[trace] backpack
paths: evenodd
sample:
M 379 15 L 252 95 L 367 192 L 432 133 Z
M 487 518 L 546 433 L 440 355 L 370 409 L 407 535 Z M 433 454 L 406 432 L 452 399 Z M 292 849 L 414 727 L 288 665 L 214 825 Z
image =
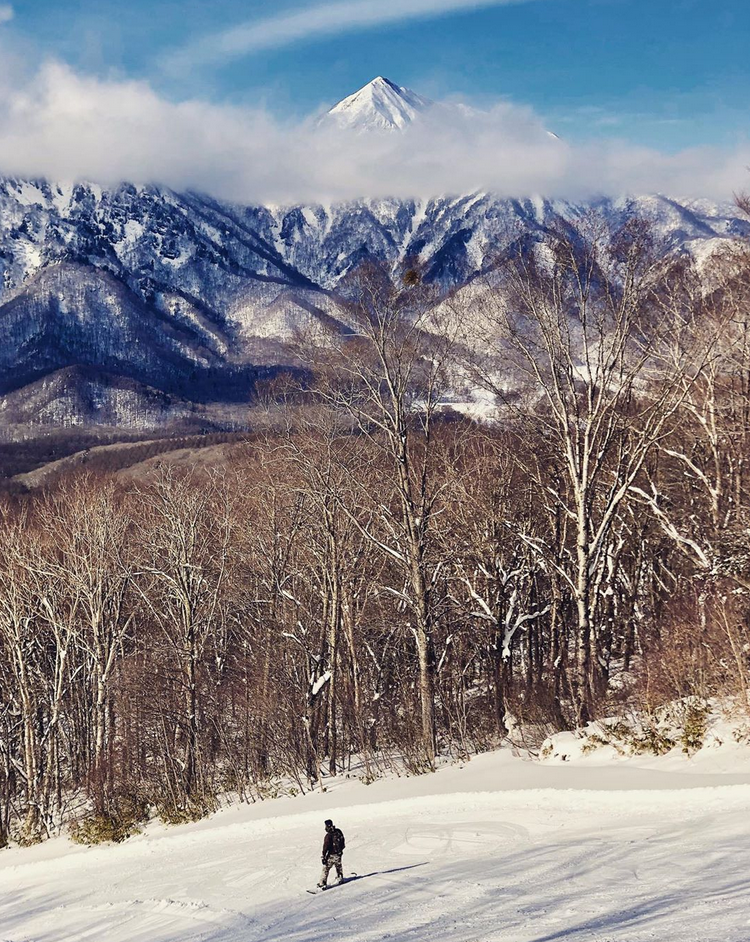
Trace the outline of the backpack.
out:
M 342 831 L 338 828 L 333 828 L 331 835 L 331 854 L 339 855 L 345 850 L 345 839 Z

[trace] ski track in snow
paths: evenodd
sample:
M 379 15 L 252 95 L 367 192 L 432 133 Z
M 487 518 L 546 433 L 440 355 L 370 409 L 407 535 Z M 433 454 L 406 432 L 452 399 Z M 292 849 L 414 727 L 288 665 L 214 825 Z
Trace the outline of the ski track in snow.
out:
M 427 777 L 392 779 L 368 786 L 342 779 L 324 793 L 230 808 L 208 820 L 174 829 L 152 824 L 145 833 L 119 846 L 78 848 L 61 838 L 28 850 L 14 849 L 0 853 L 0 942 L 330 942 L 424 942 L 742 942 L 750 941 L 750 771 L 730 775 L 686 774 L 676 762 L 659 770 L 622 762 L 619 768 L 584 763 L 571 769 L 525 762 L 503 750 Z M 307 894 L 318 878 L 323 818 L 331 815 L 348 837 L 343 869 L 359 874 L 333 893 Z

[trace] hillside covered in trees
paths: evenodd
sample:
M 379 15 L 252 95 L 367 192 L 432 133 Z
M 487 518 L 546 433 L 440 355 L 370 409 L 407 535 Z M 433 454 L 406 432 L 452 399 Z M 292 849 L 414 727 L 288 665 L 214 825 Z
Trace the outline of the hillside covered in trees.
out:
M 750 259 L 741 244 L 700 263 L 661 250 L 648 227 L 632 219 L 615 231 L 594 218 L 548 230 L 529 246 L 510 248 L 485 277 L 446 298 L 408 262 L 394 279 L 378 266 L 362 266 L 349 286 L 346 313 L 351 329 L 317 343 L 295 340 L 306 383 L 288 377 L 273 390 L 273 422 L 222 454 L 222 465 L 180 469 L 154 458 L 141 476 L 75 469 L 34 492 L 3 497 L 0 551 L 0 840 L 31 843 L 71 822 L 82 838 L 123 837 L 152 810 L 170 822 L 200 817 L 229 792 L 250 800 L 273 793 L 282 781 L 302 791 L 315 786 L 323 769 L 338 774 L 357 756 L 371 779 L 397 761 L 414 773 L 430 770 L 439 754 L 463 755 L 490 748 L 520 724 L 530 742 L 632 706 L 647 714 L 668 701 L 724 696 L 748 702 L 750 554 Z M 458 380 L 484 391 L 492 414 L 480 421 L 453 396 Z

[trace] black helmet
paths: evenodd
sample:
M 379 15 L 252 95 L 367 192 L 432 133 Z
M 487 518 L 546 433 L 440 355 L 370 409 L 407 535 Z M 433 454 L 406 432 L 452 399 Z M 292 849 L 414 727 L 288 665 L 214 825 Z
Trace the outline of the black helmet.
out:
M 324 823 L 326 828 L 333 827 L 333 821 L 329 819 L 327 819 Z

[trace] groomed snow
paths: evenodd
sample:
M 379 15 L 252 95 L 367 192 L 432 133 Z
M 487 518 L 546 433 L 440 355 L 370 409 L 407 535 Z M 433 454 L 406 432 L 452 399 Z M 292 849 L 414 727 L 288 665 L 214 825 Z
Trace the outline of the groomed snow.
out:
M 750 934 L 750 763 L 737 762 L 738 773 L 709 772 L 710 763 L 673 758 L 661 768 L 627 759 L 605 764 L 529 762 L 502 750 L 428 776 L 380 781 L 370 786 L 341 778 L 327 792 L 230 808 L 205 821 L 173 829 L 156 825 L 122 845 L 80 849 L 62 838 L 28 850 L 12 849 L 0 853 L 0 941 L 13 942 L 370 942 L 387 939 L 403 942 L 578 942 L 748 942 Z M 324 817 L 331 816 L 346 834 L 345 872 L 359 875 L 347 885 L 312 897 L 304 891 L 318 880 Z

